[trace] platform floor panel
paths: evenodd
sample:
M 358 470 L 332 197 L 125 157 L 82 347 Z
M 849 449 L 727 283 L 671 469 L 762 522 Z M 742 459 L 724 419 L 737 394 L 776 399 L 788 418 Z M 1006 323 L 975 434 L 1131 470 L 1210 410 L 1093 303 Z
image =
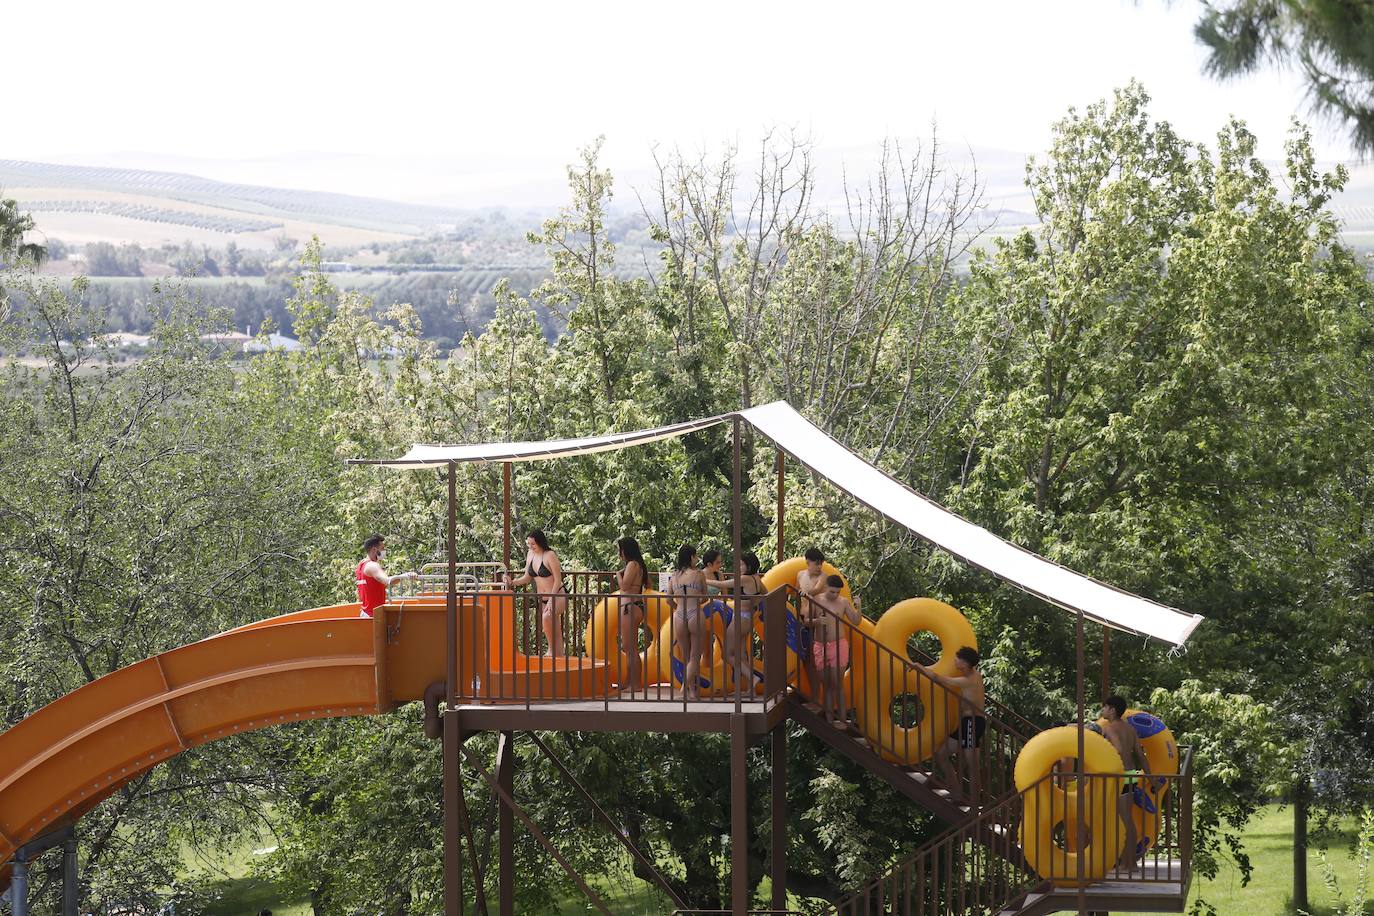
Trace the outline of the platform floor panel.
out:
M 616 699 L 608 700 L 548 700 L 526 704 L 464 703 L 457 707 L 464 730 L 551 730 L 641 732 L 729 732 L 736 712 L 734 702 L 717 699 L 684 701 Z M 775 701 L 750 700 L 741 703 L 739 710 L 747 732 L 755 735 L 767 732 L 786 716 L 785 704 Z

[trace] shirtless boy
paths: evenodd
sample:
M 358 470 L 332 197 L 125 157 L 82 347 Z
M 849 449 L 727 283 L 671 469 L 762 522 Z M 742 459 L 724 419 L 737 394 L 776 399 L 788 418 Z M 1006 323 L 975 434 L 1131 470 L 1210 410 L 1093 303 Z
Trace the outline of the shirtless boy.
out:
M 814 599 L 822 595 L 826 589 L 826 576 L 823 570 L 824 554 L 818 548 L 812 547 L 805 551 L 806 567 L 797 574 L 796 584 L 801 596 L 802 617 L 798 651 L 803 668 L 811 685 L 818 685 L 820 677 L 819 672 L 813 660 L 811 645 L 811 632 L 809 624 L 809 599 Z
M 1136 858 L 1137 832 L 1131 813 L 1137 774 L 1150 772 L 1147 760 L 1134 727 L 1123 720 L 1128 705 L 1123 697 L 1112 695 L 1104 701 L 1100 715 L 1106 722 L 1103 733 L 1116 749 L 1123 763 L 1123 770 L 1127 775 L 1118 803 L 1118 813 L 1123 822 L 1126 840 L 1118 868 L 1132 869 Z M 1138 760 L 1139 770 L 1134 770 L 1131 764 Z
M 978 800 L 978 761 L 979 749 L 986 730 L 984 678 L 978 668 L 980 656 L 976 649 L 964 645 L 957 652 L 955 658 L 956 676 L 939 675 L 928 666 L 917 666 L 940 684 L 959 692 L 960 699 L 959 708 L 960 718 L 959 725 L 948 737 L 934 758 L 936 766 L 954 797 L 960 796 L 960 781 L 950 759 L 957 754 L 962 758 L 969 775 L 972 801 Z
M 819 672 L 819 697 L 823 715 L 834 725 L 840 725 L 844 721 L 847 704 L 843 701 L 842 676 L 849 663 L 849 643 L 847 636 L 850 628 L 859 625 L 861 615 L 849 599 L 842 596 L 843 579 L 836 574 L 826 577 L 824 592 L 807 603 L 807 618 L 813 634 L 812 649 L 813 661 Z

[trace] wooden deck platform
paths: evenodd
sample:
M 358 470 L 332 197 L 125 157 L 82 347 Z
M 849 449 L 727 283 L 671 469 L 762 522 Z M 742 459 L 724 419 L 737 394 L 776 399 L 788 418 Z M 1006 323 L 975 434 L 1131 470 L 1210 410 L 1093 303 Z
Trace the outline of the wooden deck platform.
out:
M 1088 912 L 1185 912 L 1190 882 L 1185 882 L 1182 864 L 1179 860 L 1160 860 L 1148 863 L 1119 878 L 1110 876 L 1102 881 L 1091 884 L 1084 890 Z M 1078 910 L 1078 891 L 1074 888 L 1046 888 L 1030 893 L 1017 907 L 1003 911 L 999 916 L 1038 916 L 1051 913 Z
M 735 702 L 721 698 L 685 701 L 669 699 L 666 694 L 662 700 L 650 699 L 540 700 L 525 704 L 473 703 L 460 704 L 457 708 L 463 731 L 538 730 L 682 733 L 689 732 L 731 732 L 736 714 Z M 760 737 L 786 717 L 787 711 L 784 701 L 754 699 L 741 702 L 738 713 L 748 734 Z

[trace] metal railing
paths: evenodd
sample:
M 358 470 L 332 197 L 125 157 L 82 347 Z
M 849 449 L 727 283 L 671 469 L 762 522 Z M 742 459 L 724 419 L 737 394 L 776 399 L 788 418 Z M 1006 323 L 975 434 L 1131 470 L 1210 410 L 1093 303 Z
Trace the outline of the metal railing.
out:
M 955 747 L 962 719 L 976 712 L 962 705 L 959 691 L 941 683 L 906 656 L 901 655 L 814 601 L 811 613 L 829 615 L 837 632 L 846 633 L 850 643 L 850 668 L 845 684 L 844 709 L 854 711 L 854 726 L 880 756 L 897 765 L 920 766 L 930 761 L 930 781 L 948 791 L 952 800 L 971 802 L 976 795 L 979 805 L 995 803 L 1016 792 L 1012 773 L 1015 759 L 1029 736 L 1002 718 L 1000 705 L 987 698 L 981 715 L 983 732 L 974 751 L 965 752 Z M 812 670 L 807 670 L 813 699 L 816 691 Z
M 740 599 L 730 594 L 700 597 L 701 608 L 688 618 L 669 596 L 653 593 L 631 596 L 617 595 L 615 573 L 603 571 L 572 571 L 564 574 L 565 589 L 552 594 L 504 587 L 499 563 L 465 563 L 456 571 L 461 654 L 456 698 L 460 702 L 533 705 L 569 701 L 597 701 L 605 709 L 630 702 L 675 705 L 681 708 L 717 708 L 720 704 L 773 703 L 781 698 L 789 683 L 795 684 L 797 664 L 786 661 L 786 594 L 744 596 L 751 608 L 747 625 L 730 626 Z M 430 564 L 423 568 L 413 595 L 394 594 L 389 603 L 402 609 L 425 605 L 442 606 L 447 598 L 448 565 Z M 621 610 L 621 598 L 633 599 L 640 624 L 631 628 Z M 771 665 L 765 652 L 766 636 L 778 645 Z M 631 684 L 630 642 L 639 664 Z M 769 609 L 779 608 L 778 624 L 769 625 Z M 696 669 L 695 684 L 687 684 L 688 667 Z
M 1030 892 L 1044 880 L 1027 866 L 1020 852 L 1022 797 L 1014 794 L 920 848 L 884 875 L 859 888 L 835 904 L 834 912 L 840 916 L 865 916 L 891 913 L 912 916 L 963 916 L 976 913 L 994 913 L 1020 895 Z
M 1111 883 L 1177 885 L 1179 895 L 1185 894 L 1191 879 L 1192 792 L 1192 750 L 1180 747 L 1180 771 L 1175 775 L 1088 774 L 1083 777 L 1084 833 L 1076 842 L 1079 792 L 1072 758 L 1060 763 L 1067 769 L 1048 773 L 1025 791 L 1012 795 L 910 854 L 884 875 L 862 886 L 834 905 L 837 916 L 898 913 L 913 916 L 968 916 L 998 912 L 1036 889 L 1078 888 L 1079 856 L 1083 857 L 1083 885 L 1097 885 L 1110 894 Z M 1136 855 L 1126 854 L 1128 817 L 1134 826 Z

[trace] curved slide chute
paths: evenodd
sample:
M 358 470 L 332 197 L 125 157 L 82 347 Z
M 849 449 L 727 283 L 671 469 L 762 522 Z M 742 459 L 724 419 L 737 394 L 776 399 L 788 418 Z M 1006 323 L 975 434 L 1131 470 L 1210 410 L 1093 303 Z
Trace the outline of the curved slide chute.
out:
M 446 662 L 443 599 L 428 598 L 391 604 L 373 619 L 360 617 L 357 603 L 307 610 L 260 621 L 140 661 L 88 684 L 34 712 L 0 736 L 0 863 L 6 862 L 21 845 L 77 817 L 156 764 L 190 748 L 227 736 L 296 720 L 379 713 L 422 696 L 426 685 L 443 678 Z M 473 617 L 474 604 L 470 598 L 460 606 L 460 620 Z M 469 670 L 481 659 L 460 652 L 460 666 Z

